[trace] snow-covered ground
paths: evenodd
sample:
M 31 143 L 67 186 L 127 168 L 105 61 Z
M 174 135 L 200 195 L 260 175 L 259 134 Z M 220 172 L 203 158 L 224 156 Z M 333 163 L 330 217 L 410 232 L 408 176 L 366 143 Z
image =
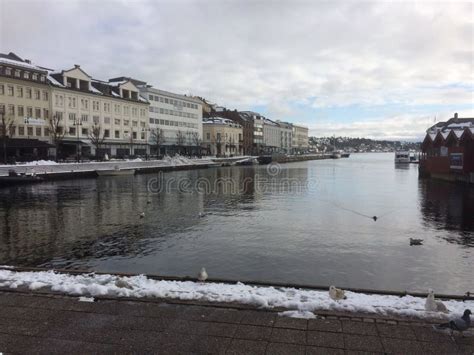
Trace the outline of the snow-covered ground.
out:
M 15 165 L 0 165 L 0 176 L 4 175 L 8 175 L 8 171 L 12 169 L 19 173 L 23 173 L 30 174 L 34 172 L 35 174 L 48 173 L 75 172 L 113 169 L 117 166 L 124 169 L 133 169 L 157 167 L 196 165 L 201 165 L 212 164 L 212 161 L 206 158 L 200 159 L 191 159 L 177 155 L 172 157 L 166 156 L 161 160 L 149 160 L 145 161 L 139 158 L 128 160 L 113 160 L 101 162 L 91 162 L 77 163 L 73 162 L 69 163 L 57 163 L 53 161 L 35 161 L 27 163 Z
M 441 318 L 453 315 L 460 315 L 467 308 L 474 309 L 474 301 L 447 300 L 443 301 L 450 312 L 446 315 L 440 313 L 428 312 L 424 311 L 425 299 L 411 296 L 396 296 L 358 293 L 346 291 L 347 300 L 333 301 L 326 291 L 320 291 L 290 288 L 251 286 L 239 282 L 235 284 L 213 283 L 203 283 L 187 281 L 170 281 L 150 279 L 143 275 L 124 277 L 113 275 L 82 274 L 78 275 L 62 274 L 51 271 L 31 272 L 16 271 L 9 267 L 0 267 L 0 287 L 17 288 L 21 286 L 36 290 L 44 287 L 62 293 L 84 297 L 98 296 L 167 298 L 213 302 L 235 302 L 270 309 L 276 307 L 282 307 L 288 309 L 282 315 L 294 317 L 309 318 L 319 311 L 326 310 L 370 313 L 374 314 L 406 316 L 422 318 Z

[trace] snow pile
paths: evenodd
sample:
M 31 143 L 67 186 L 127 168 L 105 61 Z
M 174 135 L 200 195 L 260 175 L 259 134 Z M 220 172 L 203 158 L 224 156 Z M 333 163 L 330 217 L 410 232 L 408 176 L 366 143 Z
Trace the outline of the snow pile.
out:
M 23 166 L 37 166 L 54 165 L 58 165 L 58 163 L 57 162 L 48 160 L 49 161 L 43 160 L 39 160 L 37 161 L 33 161 L 24 163 L 20 163 L 16 165 Z
M 143 159 L 139 158 L 134 158 L 136 159 L 126 159 L 126 161 L 131 162 L 143 162 Z
M 122 277 L 106 274 L 102 275 L 90 274 L 73 275 L 56 273 L 52 271 L 44 272 L 19 272 L 9 269 L 0 269 L 0 287 L 16 288 L 22 286 L 34 290 L 44 287 L 48 287 L 52 290 L 68 294 L 89 297 L 100 296 L 133 297 L 141 298 L 145 297 L 168 298 L 184 300 L 195 300 L 211 302 L 235 302 L 265 308 L 283 307 L 293 312 L 286 315 L 296 317 L 311 317 L 310 313 L 320 310 L 373 313 L 385 315 L 389 314 L 427 318 L 443 315 L 424 311 L 425 298 L 409 296 L 371 295 L 346 291 L 347 300 L 338 301 L 331 300 L 327 291 L 320 291 L 290 288 L 265 287 L 246 285 L 239 282 L 235 284 L 186 282 L 176 281 L 154 280 L 142 275 L 127 277 Z M 446 300 L 445 304 L 452 314 L 461 314 L 467 308 L 474 309 L 474 301 L 468 301 Z
M 169 165 L 174 166 L 193 165 L 196 163 L 192 160 L 178 154 L 172 157 L 166 155 L 161 159 Z

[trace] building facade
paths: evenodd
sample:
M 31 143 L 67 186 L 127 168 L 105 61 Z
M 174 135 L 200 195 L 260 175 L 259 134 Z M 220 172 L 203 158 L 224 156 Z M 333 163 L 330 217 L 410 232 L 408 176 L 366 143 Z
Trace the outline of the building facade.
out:
M 422 144 L 422 154 L 420 158 L 419 170 L 421 176 L 429 176 L 448 180 L 469 182 L 474 183 L 474 118 L 459 118 L 456 113 L 454 117 L 445 122 L 440 122 L 428 129 Z
M 188 96 L 176 94 L 154 88 L 141 81 L 131 79 L 138 87 L 142 96 L 146 98 L 150 103 L 149 110 L 149 121 L 148 121 L 150 132 L 149 143 L 151 147 L 155 147 L 154 152 L 160 154 L 173 154 L 177 153 L 191 155 L 199 155 L 203 136 L 202 119 L 203 111 L 202 102 L 198 99 Z M 160 135 L 161 142 L 157 146 L 157 135 Z
M 94 79 L 83 70 L 79 65 L 75 65 L 73 68 L 56 72 L 51 71 L 48 76 L 51 88 L 51 109 L 53 116 L 61 118 L 65 133 L 64 137 L 61 142 L 60 155 L 65 158 L 75 154 L 80 158 L 89 156 L 104 155 L 121 157 L 134 156 L 138 155 L 143 156 L 147 154 L 147 143 L 148 101 L 140 96 L 138 89 L 130 80 L 107 82 Z
M 2 135 L 0 139 L 8 140 L 7 157 L 11 161 L 26 159 L 46 159 L 49 154 L 49 145 L 44 142 L 49 142 L 49 119 L 51 111 L 50 104 L 50 89 L 47 78 L 49 71 L 32 64 L 29 60 L 24 60 L 13 53 L 0 54 L 0 115 L 2 115 L 0 124 L 4 125 L 0 129 Z
M 284 122 L 280 121 L 277 121 L 278 124 L 280 128 L 281 140 L 280 147 L 281 145 L 282 152 L 287 153 L 291 153 L 292 149 L 293 137 L 293 127 L 291 123 Z
M 308 132 L 308 127 L 293 124 L 292 127 L 293 127 L 292 142 L 292 147 L 293 153 L 298 153 L 300 154 L 305 152 L 309 149 Z
M 221 117 L 214 117 L 203 120 L 203 147 L 209 155 L 213 155 L 218 157 L 242 155 L 243 149 L 241 144 L 243 131 L 242 126 L 231 120 Z
M 265 118 L 263 120 L 263 149 L 265 153 L 270 154 L 276 152 L 281 152 L 281 131 L 280 127 L 277 123 Z

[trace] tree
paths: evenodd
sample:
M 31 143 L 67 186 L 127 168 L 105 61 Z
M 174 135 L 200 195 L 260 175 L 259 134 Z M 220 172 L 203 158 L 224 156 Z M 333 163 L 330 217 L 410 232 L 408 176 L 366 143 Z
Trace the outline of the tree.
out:
M 196 148 L 197 146 L 198 152 L 199 157 L 201 154 L 201 150 L 202 140 L 200 137 L 198 132 L 192 132 L 191 135 L 191 140 L 194 146 L 195 144 Z
M 95 147 L 95 152 L 96 160 L 98 157 L 98 153 L 105 139 L 105 129 L 102 133 L 102 129 L 99 124 L 95 123 L 90 132 L 88 136 L 91 142 Z
M 221 133 L 217 133 L 216 136 L 213 137 L 214 143 L 216 147 L 216 155 L 218 158 L 221 154 L 222 140 Z
M 184 146 L 186 141 L 186 137 L 185 136 L 181 130 L 178 130 L 176 134 L 176 145 L 180 148 Z M 179 149 L 180 151 L 182 150 L 180 149 Z
M 10 115 L 8 117 L 5 113 L 3 107 L 0 107 L 0 114 L 1 118 L 0 125 L 0 136 L 2 140 L 3 146 L 3 163 L 7 165 L 7 139 L 13 134 L 14 117 Z
M 162 145 L 165 143 L 165 138 L 163 129 L 159 128 L 155 129 L 152 129 L 150 132 L 150 139 L 152 143 L 156 148 L 157 155 L 159 155 L 161 146 Z
M 55 147 L 55 160 L 57 161 L 58 158 L 58 154 L 59 146 L 64 137 L 66 133 L 65 129 L 64 128 L 61 124 L 62 124 L 63 117 L 62 119 L 62 113 L 56 112 L 49 120 L 49 127 L 51 139 Z

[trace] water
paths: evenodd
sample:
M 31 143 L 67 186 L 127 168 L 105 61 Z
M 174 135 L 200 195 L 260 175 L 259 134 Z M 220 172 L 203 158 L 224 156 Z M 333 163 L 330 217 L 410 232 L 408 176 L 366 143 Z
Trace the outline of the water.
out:
M 459 294 L 474 290 L 474 188 L 436 181 L 418 180 L 417 165 L 397 167 L 393 163 L 393 154 L 358 154 L 346 159 L 300 162 L 278 166 L 232 167 L 174 172 L 158 175 L 143 175 L 53 182 L 0 190 L 0 264 L 64 268 L 113 272 L 127 272 L 182 276 L 195 274 L 205 265 L 211 277 L 239 280 L 255 280 L 380 289 L 422 291 L 431 286 L 436 292 Z M 409 246 L 409 237 L 425 239 L 423 246 Z M 375 215 L 379 217 L 376 222 L 370 217 Z

